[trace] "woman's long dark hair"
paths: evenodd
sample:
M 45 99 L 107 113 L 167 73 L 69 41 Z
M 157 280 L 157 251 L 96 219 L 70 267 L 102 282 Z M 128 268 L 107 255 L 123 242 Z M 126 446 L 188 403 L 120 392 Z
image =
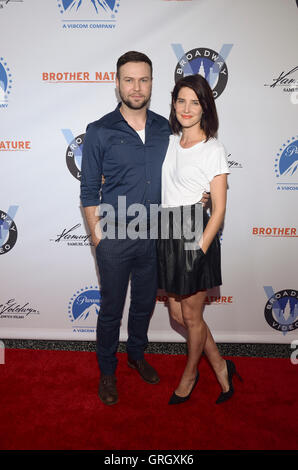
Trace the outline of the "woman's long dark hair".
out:
M 176 84 L 173 90 L 172 95 L 171 111 L 169 119 L 170 125 L 174 134 L 179 134 L 182 128 L 181 124 L 177 121 L 174 105 L 176 103 L 180 89 L 184 87 L 191 88 L 196 94 L 202 108 L 203 112 L 200 124 L 201 128 L 205 133 L 206 137 L 206 141 L 211 137 L 216 135 L 218 128 L 218 117 L 215 103 L 212 91 L 206 79 L 200 75 L 196 74 L 183 77 Z

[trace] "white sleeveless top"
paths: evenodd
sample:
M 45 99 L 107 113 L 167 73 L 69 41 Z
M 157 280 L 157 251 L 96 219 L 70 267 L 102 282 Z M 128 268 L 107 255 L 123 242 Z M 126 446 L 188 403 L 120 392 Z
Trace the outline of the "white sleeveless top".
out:
M 215 176 L 221 174 L 230 174 L 227 159 L 227 153 L 223 145 L 215 138 L 211 138 L 206 142 L 201 142 L 189 148 L 183 148 L 180 144 L 181 135 L 171 135 L 167 152 L 162 168 L 162 207 L 174 207 L 184 205 L 191 205 L 200 201 L 204 191 L 210 192 L 210 183 Z

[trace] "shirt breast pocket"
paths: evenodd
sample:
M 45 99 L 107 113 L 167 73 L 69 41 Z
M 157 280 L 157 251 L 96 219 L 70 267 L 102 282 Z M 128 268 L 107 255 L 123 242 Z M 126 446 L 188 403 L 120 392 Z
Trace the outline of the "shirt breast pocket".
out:
M 144 164 L 144 147 L 142 143 L 138 143 L 133 137 L 118 137 L 116 136 L 111 139 L 108 151 L 105 156 L 105 161 L 108 166 L 113 168 L 114 167 L 120 169 L 127 169 L 134 168 L 140 166 Z

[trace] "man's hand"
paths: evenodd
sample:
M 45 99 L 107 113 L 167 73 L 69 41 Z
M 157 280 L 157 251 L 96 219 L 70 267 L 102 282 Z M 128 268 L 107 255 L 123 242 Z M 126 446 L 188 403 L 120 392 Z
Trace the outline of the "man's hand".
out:
M 100 239 L 96 237 L 91 237 L 92 241 L 93 244 L 95 248 L 98 246 L 101 240 L 102 239 Z
M 95 248 L 99 244 L 101 239 L 101 235 L 99 212 L 98 207 L 94 206 L 89 206 L 91 207 L 85 207 L 84 209 L 85 215 L 91 234 L 91 239 L 94 246 Z

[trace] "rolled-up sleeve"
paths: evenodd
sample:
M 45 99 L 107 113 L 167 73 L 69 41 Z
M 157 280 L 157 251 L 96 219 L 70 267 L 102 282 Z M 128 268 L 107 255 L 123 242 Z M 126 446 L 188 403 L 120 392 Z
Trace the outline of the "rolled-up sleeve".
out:
M 82 157 L 81 176 L 80 198 L 83 207 L 92 206 L 98 206 L 100 202 L 100 192 L 102 181 L 102 157 L 101 153 L 98 128 L 92 123 L 87 126 L 87 127 L 83 145 Z

